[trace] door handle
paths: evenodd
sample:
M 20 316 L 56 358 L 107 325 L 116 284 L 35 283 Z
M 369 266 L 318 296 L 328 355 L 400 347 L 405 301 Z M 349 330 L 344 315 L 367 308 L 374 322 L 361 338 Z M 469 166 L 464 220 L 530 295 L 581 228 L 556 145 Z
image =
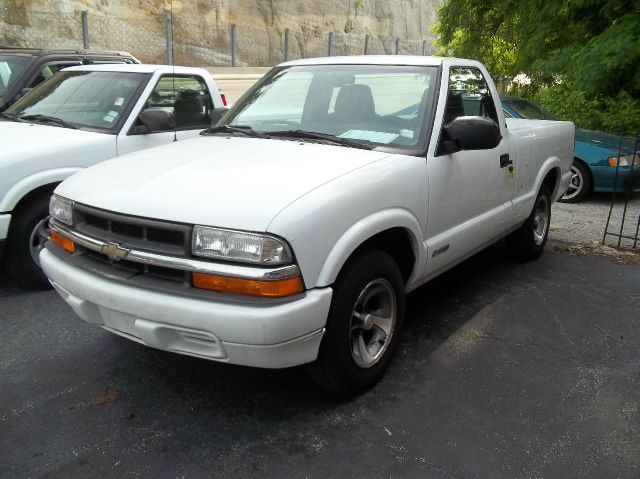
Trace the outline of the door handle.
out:
M 513 164 L 512 159 L 511 161 L 508 153 L 504 154 L 503 153 L 500 157 L 500 168 L 503 168 Z

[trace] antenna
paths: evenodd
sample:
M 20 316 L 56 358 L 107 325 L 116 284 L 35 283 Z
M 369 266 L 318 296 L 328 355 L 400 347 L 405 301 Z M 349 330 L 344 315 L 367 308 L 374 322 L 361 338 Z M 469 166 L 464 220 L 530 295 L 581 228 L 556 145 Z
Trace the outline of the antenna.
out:
M 175 105 L 177 97 L 176 93 L 175 82 L 175 71 L 174 48 L 173 23 L 173 12 L 172 14 L 173 6 L 173 0 L 170 3 L 170 23 L 171 29 L 170 33 L 171 37 L 171 53 L 172 75 L 172 84 L 174 104 L 174 118 L 175 116 Z M 177 122 L 174 121 L 174 137 L 173 142 L 177 142 Z

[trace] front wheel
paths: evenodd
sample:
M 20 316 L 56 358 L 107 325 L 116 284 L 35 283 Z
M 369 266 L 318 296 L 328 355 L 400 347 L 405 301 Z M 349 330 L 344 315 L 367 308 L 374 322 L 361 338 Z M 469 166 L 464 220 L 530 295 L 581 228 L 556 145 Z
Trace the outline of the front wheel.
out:
M 39 254 L 44 246 L 49 234 L 47 222 L 49 203 L 49 197 L 43 196 L 15 211 L 12 217 L 10 229 L 4 254 L 4 260 L 5 266 L 10 275 L 24 287 L 34 289 L 43 289 L 51 287 L 40 267 L 39 260 Z
M 524 261 L 531 261 L 539 258 L 543 252 L 548 236 L 551 218 L 551 194 L 547 185 L 543 184 L 536 198 L 533 209 L 530 215 L 521 227 L 507 237 L 507 242 L 511 251 L 520 259 Z
M 346 395 L 358 393 L 372 386 L 381 378 L 389 363 L 397 346 L 398 337 L 404 321 L 404 282 L 397 263 L 388 253 L 378 250 L 369 250 L 350 260 L 345 266 L 336 281 L 325 334 L 321 344 L 317 360 L 306 367 L 307 372 L 313 380 L 321 386 L 337 393 Z

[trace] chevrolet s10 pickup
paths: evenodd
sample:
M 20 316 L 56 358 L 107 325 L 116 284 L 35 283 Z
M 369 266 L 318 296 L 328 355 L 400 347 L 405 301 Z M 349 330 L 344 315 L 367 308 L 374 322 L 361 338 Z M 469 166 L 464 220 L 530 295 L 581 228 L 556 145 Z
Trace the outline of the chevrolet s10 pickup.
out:
M 567 121 L 505 120 L 497 91 L 485 68 L 476 61 L 450 58 L 399 56 L 355 56 L 293 61 L 277 66 L 253 87 L 216 124 L 196 138 L 126 155 L 79 172 L 57 187 L 50 203 L 51 240 L 40 254 L 41 264 L 51 283 L 78 316 L 109 331 L 152 347 L 227 363 L 277 369 L 302 364 L 316 383 L 340 394 L 353 394 L 372 386 L 382 376 L 396 349 L 405 314 L 405 294 L 505 236 L 512 251 L 525 261 L 541 256 L 549 229 L 551 206 L 567 189 L 573 157 L 574 125 Z

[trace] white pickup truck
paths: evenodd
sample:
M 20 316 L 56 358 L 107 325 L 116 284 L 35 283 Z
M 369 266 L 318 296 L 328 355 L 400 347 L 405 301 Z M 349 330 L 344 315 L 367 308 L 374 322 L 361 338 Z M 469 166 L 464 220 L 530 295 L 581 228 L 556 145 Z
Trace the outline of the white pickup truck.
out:
M 81 318 L 125 337 L 155 348 L 236 364 L 276 369 L 303 364 L 314 380 L 333 391 L 348 394 L 368 388 L 381 377 L 396 347 L 405 312 L 405 294 L 506 235 L 512 250 L 525 260 L 535 259 L 544 251 L 552 205 L 564 192 L 570 179 L 574 139 L 573 123 L 519 120 L 505 122 L 497 92 L 484 67 L 476 61 L 449 58 L 398 56 L 364 56 L 301 60 L 281 64 L 264 77 L 215 126 L 200 137 L 103 163 L 71 177 L 56 189 L 50 206 L 52 238 L 40 255 L 42 266 L 54 287 Z
M 200 131 L 211 126 L 211 114 L 224 105 L 216 86 L 208 72 L 202 69 L 156 65 L 106 64 L 73 67 L 62 70 L 0 115 L 0 166 L 0 254 L 8 271 L 26 287 L 41 287 L 49 285 L 38 266 L 38 255 L 46 237 L 45 219 L 48 215 L 48 204 L 52 191 L 63 180 L 75 172 L 104 160 L 130 152 L 172 142 L 175 136 L 178 140 L 196 136 Z

